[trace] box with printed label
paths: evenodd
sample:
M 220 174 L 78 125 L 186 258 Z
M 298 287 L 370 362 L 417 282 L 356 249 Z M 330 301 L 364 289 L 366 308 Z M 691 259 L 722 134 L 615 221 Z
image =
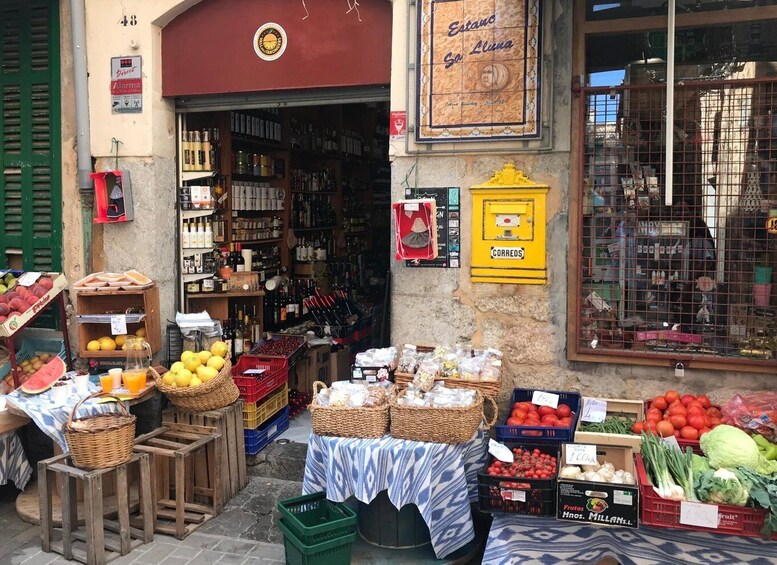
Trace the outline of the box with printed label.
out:
M 636 482 L 633 451 L 632 447 L 606 446 L 594 446 L 597 460 L 601 466 L 606 462 L 612 463 L 616 469 L 630 473 L 635 480 L 634 484 L 620 484 L 567 479 L 559 477 L 557 489 L 557 519 L 605 525 L 611 525 L 638 528 L 639 488 Z M 559 465 L 562 469 L 567 463 L 568 444 L 563 444 Z
M 575 442 L 603 445 L 630 446 L 638 453 L 641 446 L 641 436 L 637 434 L 629 435 L 613 433 L 602 433 L 591 431 L 586 431 L 587 425 L 586 419 L 593 421 L 589 416 L 589 407 L 594 404 L 605 407 L 605 417 L 621 418 L 625 421 L 645 421 L 645 407 L 643 401 L 631 400 L 596 398 L 583 397 L 580 416 L 578 419 L 574 437 Z

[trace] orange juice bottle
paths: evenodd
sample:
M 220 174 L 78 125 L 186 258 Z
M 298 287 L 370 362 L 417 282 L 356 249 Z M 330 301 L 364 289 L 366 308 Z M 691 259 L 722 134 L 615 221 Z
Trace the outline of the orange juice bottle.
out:
M 100 375 L 100 382 L 103 392 L 107 393 L 111 393 L 113 386 L 113 377 L 109 374 Z

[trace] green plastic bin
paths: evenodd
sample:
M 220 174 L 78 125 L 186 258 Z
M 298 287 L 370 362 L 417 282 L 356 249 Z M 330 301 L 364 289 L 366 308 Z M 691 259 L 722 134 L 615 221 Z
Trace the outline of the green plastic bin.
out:
M 306 545 L 300 541 L 287 526 L 286 521 L 282 518 L 278 521 L 278 526 L 284 534 L 284 544 L 286 556 L 286 564 L 291 565 L 349 565 L 351 561 L 352 546 L 356 538 L 356 532 L 316 544 Z
M 328 500 L 325 492 L 319 492 L 278 502 L 278 508 L 287 527 L 304 545 L 309 546 L 350 534 L 355 532 L 357 519 L 355 512 L 342 503 L 335 503 Z

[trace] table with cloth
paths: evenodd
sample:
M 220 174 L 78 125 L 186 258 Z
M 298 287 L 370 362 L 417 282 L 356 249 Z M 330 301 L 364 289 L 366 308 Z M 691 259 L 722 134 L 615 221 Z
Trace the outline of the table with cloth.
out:
M 705 565 L 712 563 L 751 565 L 763 565 L 777 563 L 777 544 L 759 539 L 673 529 L 641 526 L 637 529 L 613 526 L 602 526 L 530 516 L 495 514 L 482 563 L 488 565 L 528 565 L 593 564 L 607 557 L 613 558 L 623 565 L 674 565 L 678 563 Z
M 308 449 L 303 485 L 303 494 L 326 491 L 328 500 L 343 502 L 352 496 L 367 505 L 381 492 L 386 489 L 390 502 L 399 509 L 408 504 L 415 504 L 429 529 L 432 546 L 438 558 L 443 558 L 469 543 L 475 537 L 470 502 L 477 500 L 477 472 L 486 464 L 486 432 L 478 431 L 470 441 L 462 444 L 444 444 L 409 441 L 386 436 L 376 439 L 347 438 L 323 436 L 311 433 Z

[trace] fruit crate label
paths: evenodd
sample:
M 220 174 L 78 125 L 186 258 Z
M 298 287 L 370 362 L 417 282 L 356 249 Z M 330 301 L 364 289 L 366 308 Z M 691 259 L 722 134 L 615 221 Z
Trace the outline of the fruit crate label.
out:
M 583 411 L 580 419 L 585 422 L 600 423 L 605 420 L 607 411 L 607 402 L 599 399 L 587 398 L 584 403 Z
M 587 444 L 566 444 L 566 464 L 573 465 L 596 465 L 598 462 L 596 452 L 596 446 Z
M 538 406 L 549 406 L 555 409 L 558 407 L 559 400 L 559 396 L 560 395 L 543 391 L 534 391 L 532 397 L 532 403 Z
M 526 492 L 524 491 L 512 489 L 500 489 L 500 494 L 503 500 L 507 500 L 525 502 L 526 500 Z
M 680 501 L 680 524 L 694 526 L 717 529 L 718 527 L 718 506 L 716 505 L 684 501 Z
M 31 272 L 31 271 L 23 274 L 18 278 L 17 283 L 21 286 L 26 286 L 24 287 L 30 286 L 36 282 L 41 276 L 41 272 Z
M 613 500 L 614 504 L 631 506 L 633 503 L 633 499 L 632 492 L 619 490 L 613 490 Z
M 110 319 L 111 329 L 111 333 L 114 335 L 127 335 L 127 326 L 126 315 L 121 315 L 111 315 L 111 321 Z

